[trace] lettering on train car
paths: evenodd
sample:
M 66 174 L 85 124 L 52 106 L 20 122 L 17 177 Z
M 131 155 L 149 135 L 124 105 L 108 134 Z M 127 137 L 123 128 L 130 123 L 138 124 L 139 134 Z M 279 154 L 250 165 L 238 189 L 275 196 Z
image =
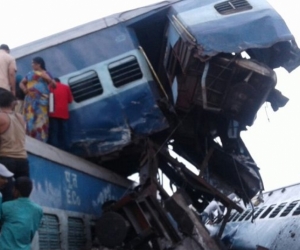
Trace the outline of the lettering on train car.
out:
M 77 178 L 77 174 L 69 172 L 70 171 L 65 171 L 65 180 L 67 184 L 66 192 L 67 202 L 69 204 L 81 206 L 81 200 L 79 196 L 76 191 L 78 190 Z

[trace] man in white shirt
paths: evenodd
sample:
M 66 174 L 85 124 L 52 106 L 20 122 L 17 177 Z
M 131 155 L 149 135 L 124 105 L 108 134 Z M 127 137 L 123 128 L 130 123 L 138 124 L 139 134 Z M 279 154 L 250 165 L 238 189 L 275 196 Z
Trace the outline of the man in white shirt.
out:
M 16 70 L 17 72 L 16 62 L 14 58 L 9 54 L 10 52 L 9 46 L 5 44 L 1 44 L 3 45 L 0 45 L 0 87 L 4 88 L 12 92 L 15 97 L 16 93 L 16 78 Z

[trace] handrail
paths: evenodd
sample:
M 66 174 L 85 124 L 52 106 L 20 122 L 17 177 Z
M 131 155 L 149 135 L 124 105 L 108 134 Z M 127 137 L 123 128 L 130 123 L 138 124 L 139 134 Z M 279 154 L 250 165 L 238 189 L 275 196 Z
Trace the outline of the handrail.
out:
M 144 56 L 150 68 L 150 69 L 159 85 L 160 85 L 160 87 L 162 91 L 166 97 L 169 102 L 169 98 L 162 84 L 159 79 L 159 78 L 156 73 L 152 65 L 145 52 L 141 46 L 139 46 L 139 48 Z

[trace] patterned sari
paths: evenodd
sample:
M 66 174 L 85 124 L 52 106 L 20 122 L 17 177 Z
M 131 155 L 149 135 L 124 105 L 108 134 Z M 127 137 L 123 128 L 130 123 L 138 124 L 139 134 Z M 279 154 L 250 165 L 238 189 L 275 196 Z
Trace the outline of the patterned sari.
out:
M 26 123 L 26 134 L 41 141 L 46 142 L 48 138 L 48 131 L 49 121 L 48 112 L 49 90 L 47 82 L 40 76 L 42 72 L 36 71 L 31 71 L 26 75 L 28 92 L 26 95 L 24 101 L 24 112 L 23 112 Z

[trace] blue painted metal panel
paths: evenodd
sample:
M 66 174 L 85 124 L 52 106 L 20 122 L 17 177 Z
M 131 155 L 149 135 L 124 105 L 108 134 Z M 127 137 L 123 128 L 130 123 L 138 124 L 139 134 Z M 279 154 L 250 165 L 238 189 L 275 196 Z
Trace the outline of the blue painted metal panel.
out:
M 24 75 L 31 70 L 31 61 L 33 57 L 40 56 L 44 58 L 48 71 L 52 73 L 55 76 L 61 76 L 79 70 L 124 53 L 137 47 L 136 40 L 128 31 L 122 24 L 121 24 L 92 33 L 48 48 L 21 58 L 17 59 L 18 73 Z
M 122 148 L 131 142 L 131 133 L 142 136 L 149 135 L 167 128 L 168 124 L 166 119 L 156 103 L 148 83 L 137 84 L 124 90 L 122 87 L 117 90 L 115 94 L 91 104 L 75 109 L 70 112 L 69 126 L 70 134 L 71 152 L 85 157 L 90 156 L 97 156 L 109 153 Z
M 146 84 L 139 85 L 125 91 L 118 93 L 118 99 L 122 107 L 123 113 L 124 111 L 125 118 L 129 125 L 131 130 L 138 135 L 149 135 L 162 130 L 168 127 L 168 124 L 166 119 L 162 113 L 154 99 L 150 88 L 148 83 Z
M 130 130 L 128 125 L 125 120 L 124 114 L 118 101 L 115 94 L 107 98 L 101 99 L 93 103 L 71 111 L 70 114 L 70 118 L 68 122 L 70 134 L 71 151 L 75 154 L 83 156 L 93 156 L 105 154 L 122 147 L 126 145 L 131 141 Z
M 179 20 L 196 39 L 202 50 L 200 55 L 207 56 L 212 56 L 222 52 L 232 53 L 233 52 L 240 52 L 250 48 L 264 48 L 269 47 L 278 42 L 293 40 L 294 38 L 290 32 L 284 21 L 279 15 L 266 1 L 256 0 L 247 0 L 253 6 L 253 10 L 244 11 L 229 15 L 220 15 L 213 6 L 221 1 L 217 0 L 207 0 L 197 1 L 193 0 L 180 2 L 172 5 L 169 17 L 171 21 L 174 14 Z
M 29 154 L 30 172 L 31 177 L 34 183 L 34 188 L 31 195 L 31 199 L 42 206 L 59 209 L 85 213 L 89 214 L 98 215 L 101 213 L 101 205 L 107 200 L 118 200 L 126 191 L 124 188 L 86 174 L 82 172 L 69 168 L 59 164 L 37 156 Z

